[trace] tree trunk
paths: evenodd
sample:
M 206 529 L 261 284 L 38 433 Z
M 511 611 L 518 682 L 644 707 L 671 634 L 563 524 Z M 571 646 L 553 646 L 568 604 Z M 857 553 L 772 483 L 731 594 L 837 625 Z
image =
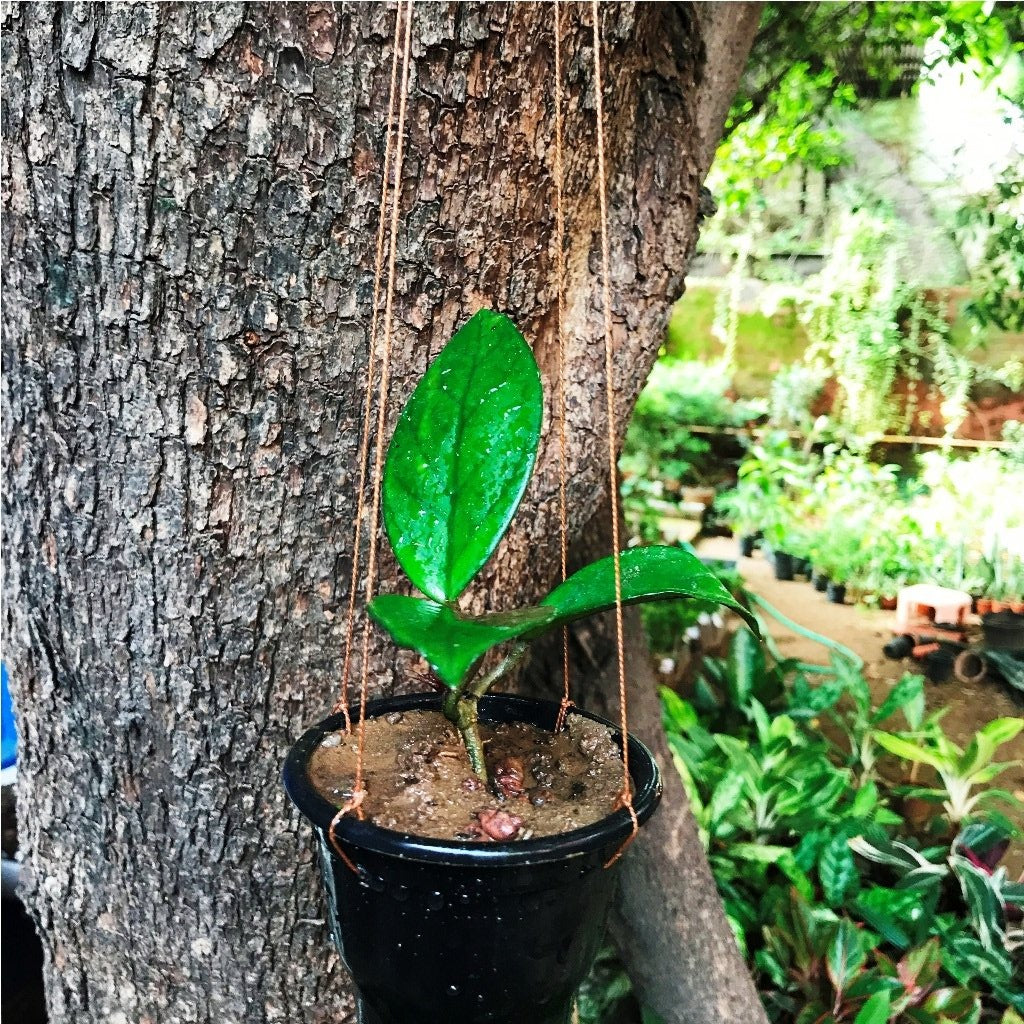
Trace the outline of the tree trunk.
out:
M 275 3 L 8 4 L 4 16 L 3 190 L 6 638 L 22 741 L 18 791 L 29 870 L 27 896 L 43 934 L 52 1020 L 135 1023 L 338 1021 L 349 1004 L 345 979 L 327 942 L 308 829 L 285 801 L 277 776 L 288 744 L 334 702 L 340 677 L 390 67 L 394 7 L 375 4 Z M 550 395 L 554 366 L 551 5 L 421 4 L 415 11 L 389 423 L 430 359 L 458 325 L 482 304 L 510 313 L 534 345 Z M 619 433 L 652 363 L 696 238 L 700 185 L 707 170 L 706 103 L 719 110 L 729 80 L 705 77 L 706 39 L 690 4 L 603 5 Z M 568 289 L 569 527 L 581 532 L 606 491 L 590 5 L 565 4 Z M 557 433 L 548 428 L 525 509 L 478 584 L 476 607 L 499 608 L 535 598 L 557 575 Z M 426 685 L 425 666 L 375 633 L 370 664 L 375 693 Z M 742 20 L 717 19 L 715 31 L 743 38 Z M 393 561 L 383 561 L 382 588 L 401 587 Z

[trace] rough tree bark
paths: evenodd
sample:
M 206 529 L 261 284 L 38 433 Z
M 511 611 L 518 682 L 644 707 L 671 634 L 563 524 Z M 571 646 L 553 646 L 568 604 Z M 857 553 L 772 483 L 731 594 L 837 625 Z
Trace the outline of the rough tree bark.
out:
M 346 983 L 326 940 L 308 833 L 284 799 L 277 776 L 288 743 L 331 705 L 337 687 L 348 575 L 394 6 L 379 4 L 274 3 L 7 4 L 4 12 L 3 185 L 6 642 L 23 742 L 19 794 L 29 871 L 27 895 L 45 939 L 51 1019 L 139 1024 L 342 1020 Z M 454 328 L 483 303 L 510 312 L 533 342 L 549 387 L 554 366 L 551 147 L 553 133 L 551 8 L 546 5 L 423 4 L 416 10 L 398 281 L 393 412 Z M 708 163 L 706 103 L 719 111 L 739 72 L 707 74 L 705 51 L 742 53 L 751 4 L 703 29 L 691 4 L 604 5 L 619 430 L 652 362 L 696 238 L 700 189 Z M 566 4 L 569 272 L 570 528 L 579 535 L 604 495 L 592 60 L 587 5 Z M 482 608 L 533 599 L 557 573 L 556 440 L 549 429 L 522 515 L 487 570 L 474 600 Z M 692 991 L 734 991 L 736 1002 L 685 1019 L 751 1021 L 760 1012 L 753 994 L 733 949 L 679 950 L 680 934 L 636 919 L 630 927 L 638 949 L 668 935 L 659 969 L 673 976 L 678 955 L 701 968 Z M 427 685 L 424 666 L 375 637 L 371 669 L 377 692 Z M 382 586 L 401 586 L 386 560 Z M 661 814 L 669 830 L 679 794 Z M 714 899 L 702 875 L 698 904 Z M 655 999 L 669 1022 L 684 1019 Z M 699 858 L 692 835 L 680 847 Z

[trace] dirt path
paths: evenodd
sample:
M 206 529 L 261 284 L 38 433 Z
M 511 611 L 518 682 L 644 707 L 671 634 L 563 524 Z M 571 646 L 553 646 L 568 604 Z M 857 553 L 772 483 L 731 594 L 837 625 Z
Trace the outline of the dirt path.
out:
M 893 613 L 846 605 L 833 605 L 804 581 L 775 581 L 771 566 L 758 551 L 753 557 L 740 559 L 739 567 L 748 588 L 794 622 L 846 645 L 864 660 L 864 668 L 876 705 L 882 702 L 894 682 L 908 671 L 918 671 L 914 661 L 891 662 L 882 655 L 882 645 L 890 639 Z M 951 680 L 943 684 L 926 683 L 926 704 L 929 712 L 945 706 L 949 708 L 942 723 L 948 737 L 963 748 L 978 729 L 992 719 L 1024 715 L 1024 705 L 1004 683 L 986 681 L 972 686 Z M 771 620 L 770 632 L 782 653 L 812 663 L 828 664 L 826 649 Z M 737 559 L 736 541 L 725 538 L 710 538 L 701 541 L 697 547 L 702 556 L 732 560 Z M 1024 800 L 1024 763 L 1006 770 L 995 784 Z M 1024 762 L 1024 732 L 1000 749 L 998 760 Z M 1024 871 L 1024 842 L 1017 842 L 1005 862 L 1011 875 Z M 1024 812 L 1018 807 L 1008 815 L 1024 829 Z

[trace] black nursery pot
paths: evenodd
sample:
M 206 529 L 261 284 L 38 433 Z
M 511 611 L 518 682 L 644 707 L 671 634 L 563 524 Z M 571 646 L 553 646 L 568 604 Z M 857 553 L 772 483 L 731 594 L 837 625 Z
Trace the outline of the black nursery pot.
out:
M 829 581 L 826 588 L 827 593 L 827 597 L 830 602 L 836 604 L 844 604 L 846 596 L 846 585 L 836 583 Z
M 773 551 L 773 563 L 775 579 L 782 581 L 791 581 L 794 577 L 794 569 L 793 558 L 789 553 L 781 551 Z
M 289 753 L 282 773 L 288 796 L 316 828 L 333 939 L 356 984 L 360 1024 L 568 1024 L 576 991 L 599 949 L 618 869 L 603 867 L 633 830 L 629 812 L 621 809 L 591 826 L 554 836 L 507 843 L 456 842 L 406 835 L 346 816 L 334 833 L 358 874 L 339 858 L 325 835 L 337 809 L 312 787 L 306 769 L 311 756 L 325 734 L 340 728 L 344 719 L 338 713 L 305 732 Z M 480 719 L 486 722 L 526 722 L 549 731 L 554 727 L 559 705 L 496 694 L 479 701 Z M 654 811 L 661 797 L 660 774 L 651 752 L 635 738 L 629 737 L 629 764 L 634 787 L 634 807 L 641 825 Z M 441 695 L 421 694 L 372 701 L 366 710 L 369 718 L 407 710 L 440 710 Z M 606 720 L 582 711 L 573 711 L 613 728 Z
M 739 538 L 739 549 L 741 557 L 751 557 L 754 551 L 756 542 L 756 536 L 752 534 L 747 535 L 741 535 Z
M 820 593 L 826 592 L 830 581 L 827 575 L 816 570 L 811 574 L 811 582 L 815 590 Z

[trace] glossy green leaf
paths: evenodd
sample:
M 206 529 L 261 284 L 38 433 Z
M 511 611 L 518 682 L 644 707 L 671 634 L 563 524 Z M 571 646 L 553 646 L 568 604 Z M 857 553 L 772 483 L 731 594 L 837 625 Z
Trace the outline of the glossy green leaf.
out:
M 416 586 L 436 601 L 454 601 L 484 564 L 505 533 L 531 475 L 539 440 L 542 415 L 541 379 L 530 348 L 508 317 L 483 309 L 455 334 L 425 373 L 399 418 L 389 448 L 383 483 L 383 515 L 388 536 L 399 563 Z
M 480 657 L 495 645 L 544 628 L 554 616 L 550 609 L 528 608 L 520 611 L 473 618 L 460 616 L 449 607 L 426 599 L 399 595 L 378 595 L 369 606 L 370 615 L 389 632 L 398 645 L 416 650 L 427 660 L 443 682 L 453 688 L 463 681 Z
M 654 545 L 628 549 L 620 554 L 622 599 L 625 604 L 654 600 L 678 598 L 695 598 L 726 606 L 738 612 L 756 632 L 756 624 L 750 613 L 737 602 L 709 568 L 695 555 L 682 548 Z M 575 573 L 549 594 L 540 604 L 556 608 L 558 623 L 571 621 L 615 606 L 615 586 L 614 559 L 610 556 L 587 566 Z

